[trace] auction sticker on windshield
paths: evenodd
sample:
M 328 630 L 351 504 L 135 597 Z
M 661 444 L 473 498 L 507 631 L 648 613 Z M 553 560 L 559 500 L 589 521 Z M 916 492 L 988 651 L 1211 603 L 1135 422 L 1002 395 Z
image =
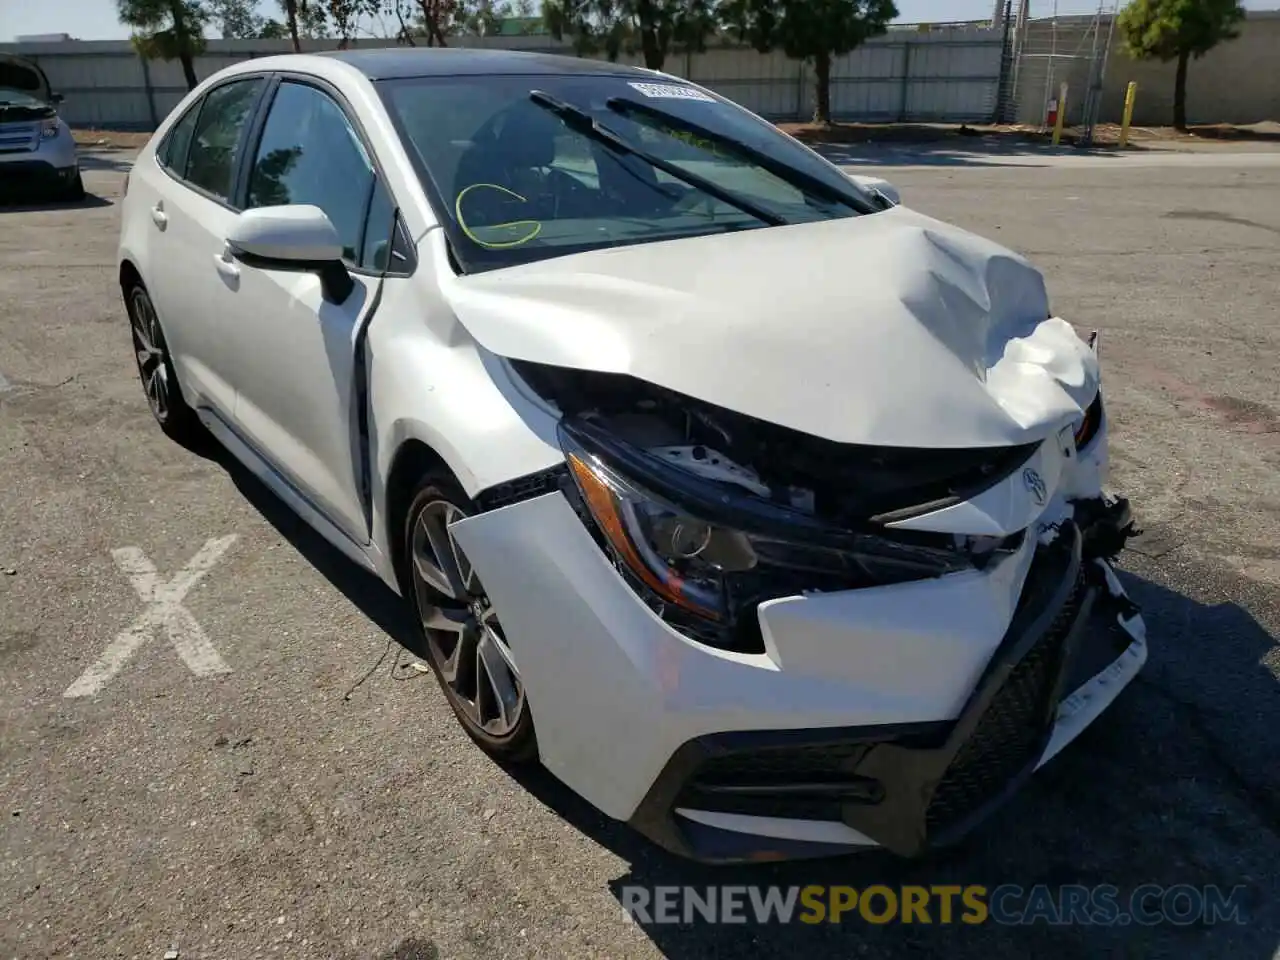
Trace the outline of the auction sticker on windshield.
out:
M 707 102 L 715 102 L 714 98 L 696 89 L 681 85 L 638 82 L 628 82 L 630 86 L 648 98 L 692 100 Z

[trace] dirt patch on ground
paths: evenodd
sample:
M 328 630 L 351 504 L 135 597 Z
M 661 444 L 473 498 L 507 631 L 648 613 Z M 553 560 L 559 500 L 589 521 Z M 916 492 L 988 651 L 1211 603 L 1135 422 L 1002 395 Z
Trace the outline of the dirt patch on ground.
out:
M 1280 121 L 1265 121 L 1253 124 L 1245 125 L 1220 124 L 1192 125 L 1189 132 L 1191 136 L 1198 138 L 1237 140 L 1252 140 L 1280 142 Z
M 828 125 L 813 123 L 779 123 L 778 128 L 804 142 L 830 144 L 847 144 L 877 142 L 924 143 L 1015 132 L 1021 129 L 1005 125 L 981 125 L 929 123 L 835 123 Z
M 1052 130 L 1033 125 L 1001 124 L 885 123 L 880 124 L 838 123 L 827 125 L 811 123 L 779 123 L 778 128 L 807 143 L 832 145 L 876 143 L 919 143 L 960 142 L 976 138 L 1043 144 L 1051 142 Z M 1139 150 L 1152 146 L 1203 143 L 1207 141 L 1280 141 L 1280 122 L 1267 121 L 1248 125 L 1218 124 L 1194 125 L 1186 132 L 1180 132 L 1171 127 L 1130 127 L 1128 149 Z M 1107 123 L 1094 126 L 1090 146 L 1119 148 L 1120 124 Z M 1067 145 L 1078 145 L 1084 141 L 1085 133 L 1082 128 L 1065 127 L 1060 141 Z
M 1003 124 L 888 123 L 882 124 L 838 123 L 827 125 L 808 123 L 780 123 L 778 128 L 806 143 L 832 145 L 879 143 L 922 143 L 963 142 L 976 139 L 989 141 L 993 139 L 1014 143 L 1049 143 L 1053 132 L 1033 125 Z M 1076 144 L 1083 139 L 1083 131 L 1067 127 L 1062 133 L 1062 144 Z M 1107 137 L 1100 126 L 1095 131 L 1094 143 L 1102 146 L 1118 141 L 1118 127 L 1115 136 Z
M 84 147 L 93 147 L 140 148 L 146 144 L 152 135 L 150 132 L 105 130 L 101 129 L 73 129 L 73 135 L 78 145 Z

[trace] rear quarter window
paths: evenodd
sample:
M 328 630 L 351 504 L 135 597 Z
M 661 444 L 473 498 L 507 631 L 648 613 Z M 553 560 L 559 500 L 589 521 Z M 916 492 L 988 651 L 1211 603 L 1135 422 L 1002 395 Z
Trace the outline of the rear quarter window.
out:
M 244 139 L 244 129 L 265 82 L 261 77 L 226 83 L 208 93 L 195 123 L 186 161 L 184 179 L 218 199 L 229 202 L 234 183 L 237 163 Z
M 179 176 L 184 174 L 190 143 L 203 101 L 203 98 L 192 105 L 169 131 L 157 152 L 157 159 L 161 166 Z

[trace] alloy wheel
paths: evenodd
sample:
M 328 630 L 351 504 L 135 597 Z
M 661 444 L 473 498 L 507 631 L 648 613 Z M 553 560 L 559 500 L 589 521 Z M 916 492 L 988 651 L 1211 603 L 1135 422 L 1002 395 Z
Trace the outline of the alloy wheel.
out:
M 147 293 L 140 288 L 134 290 L 131 300 L 131 329 L 138 370 L 151 410 L 158 421 L 163 424 L 168 419 L 170 408 L 170 388 L 167 359 L 157 316 Z
M 445 500 L 434 500 L 427 503 L 415 520 L 411 541 L 412 575 L 424 632 L 437 670 L 462 713 L 479 731 L 497 740 L 515 732 L 525 708 L 524 689 L 494 608 L 472 566 L 447 528 L 467 515 L 460 507 Z

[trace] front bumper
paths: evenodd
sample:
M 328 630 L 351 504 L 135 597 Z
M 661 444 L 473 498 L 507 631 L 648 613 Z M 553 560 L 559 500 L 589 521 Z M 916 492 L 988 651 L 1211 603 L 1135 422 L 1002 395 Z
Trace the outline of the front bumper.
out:
M 712 862 L 825 854 L 879 845 L 909 856 L 960 837 L 1097 716 L 1146 660 L 1142 622 L 1104 560 L 1089 556 L 1100 524 L 1121 524 L 1118 509 L 1103 510 L 1082 534 L 1066 505 L 1053 543 L 1028 535 L 1018 552 L 984 570 L 877 588 L 782 598 L 759 607 L 765 653 L 727 652 L 696 643 L 661 620 L 621 578 L 562 493 L 554 491 L 480 513 L 450 527 L 501 613 L 538 731 L 540 758 L 550 771 L 608 816 L 629 822 L 667 849 Z
M 1086 537 L 1073 523 L 1050 545 L 1037 550 L 1013 621 L 958 718 L 953 721 L 882 726 L 710 734 L 687 742 L 672 757 L 629 822 L 671 852 L 705 861 L 726 862 L 821 856 L 878 846 L 909 858 L 959 841 L 1009 799 L 1039 766 L 1051 759 L 1108 705 L 1146 661 L 1143 622 L 1104 559 L 1085 555 Z M 1099 521 L 1109 523 L 1128 511 L 1122 504 Z
M 71 187 L 79 170 L 76 145 L 70 133 L 64 129 L 58 136 L 44 140 L 34 140 L 34 149 L 0 150 L 0 195 L 8 199 L 24 200 L 30 196 L 62 191 Z
M 61 192 L 70 189 L 79 170 L 74 161 L 69 167 L 57 167 L 46 161 L 37 159 L 0 163 L 0 197 L 10 200 L 25 200 L 31 197 Z

